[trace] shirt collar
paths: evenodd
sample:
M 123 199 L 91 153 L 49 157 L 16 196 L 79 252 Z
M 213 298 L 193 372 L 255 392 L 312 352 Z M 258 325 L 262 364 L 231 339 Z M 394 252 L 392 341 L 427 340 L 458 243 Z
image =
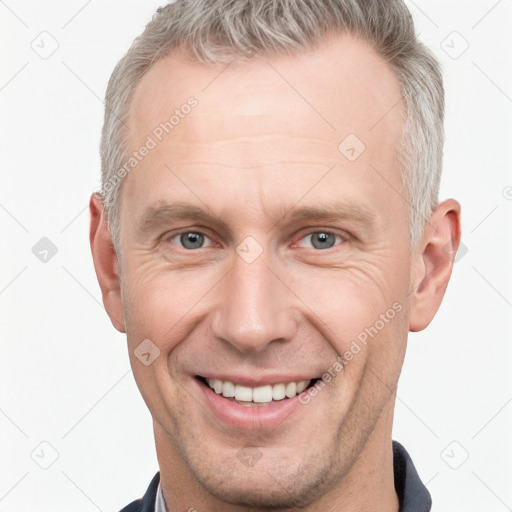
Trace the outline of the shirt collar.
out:
M 167 510 L 164 497 L 161 486 L 161 484 L 159 481 L 157 492 L 155 504 L 155 512 L 167 512 Z

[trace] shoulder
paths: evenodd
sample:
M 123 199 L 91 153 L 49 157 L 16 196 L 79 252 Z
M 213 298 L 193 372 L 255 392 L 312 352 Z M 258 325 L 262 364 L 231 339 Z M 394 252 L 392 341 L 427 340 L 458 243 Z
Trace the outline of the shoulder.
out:
M 120 512 L 154 512 L 155 508 L 155 504 L 157 492 L 158 487 L 160 479 L 160 473 L 158 472 L 153 478 L 147 490 L 143 497 L 132 502 L 122 509 Z
M 428 490 L 421 480 L 409 454 L 406 450 L 400 443 L 393 441 L 394 482 L 400 505 L 399 512 L 428 512 L 431 510 L 432 502 L 430 494 Z

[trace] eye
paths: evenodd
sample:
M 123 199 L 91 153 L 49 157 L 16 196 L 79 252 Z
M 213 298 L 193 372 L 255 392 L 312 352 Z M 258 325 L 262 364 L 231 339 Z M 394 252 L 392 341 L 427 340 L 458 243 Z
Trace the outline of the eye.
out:
M 310 233 L 300 240 L 309 240 L 310 246 L 306 245 L 306 247 L 322 250 L 329 249 L 334 246 L 337 239 L 343 244 L 343 240 L 341 236 L 327 231 L 319 231 Z
M 199 249 L 203 247 L 205 240 L 211 240 L 207 236 L 199 232 L 192 231 L 188 231 L 172 236 L 168 240 L 181 246 L 186 249 L 191 250 Z
M 312 248 L 318 250 L 323 250 L 330 249 L 336 245 L 340 245 L 344 240 L 341 236 L 328 231 L 317 231 L 308 234 L 300 239 L 299 245 L 306 248 Z M 190 250 L 194 250 L 203 248 L 212 245 L 212 242 L 208 236 L 200 232 L 194 231 L 187 231 L 173 235 L 167 239 L 168 241 L 181 246 L 185 249 Z M 303 241 L 306 241 L 305 245 Z

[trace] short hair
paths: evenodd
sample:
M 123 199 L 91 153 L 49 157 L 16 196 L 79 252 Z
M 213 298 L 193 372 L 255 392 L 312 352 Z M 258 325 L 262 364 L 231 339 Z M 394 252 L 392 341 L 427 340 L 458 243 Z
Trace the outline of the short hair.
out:
M 400 88 L 406 114 L 397 151 L 408 205 L 410 247 L 415 247 L 438 202 L 444 135 L 444 92 L 440 65 L 431 51 L 417 39 L 411 14 L 402 0 L 177 0 L 158 9 L 141 35 L 136 38 L 127 52 L 116 65 L 108 84 L 105 101 L 105 114 L 100 146 L 102 178 L 101 196 L 114 245 L 120 258 L 120 194 L 123 182 L 127 145 L 126 121 L 133 93 L 141 79 L 155 63 L 175 49 L 183 49 L 198 62 L 212 65 L 248 59 L 257 54 L 268 56 L 299 53 L 312 48 L 333 33 L 356 35 L 366 40 L 393 70 Z

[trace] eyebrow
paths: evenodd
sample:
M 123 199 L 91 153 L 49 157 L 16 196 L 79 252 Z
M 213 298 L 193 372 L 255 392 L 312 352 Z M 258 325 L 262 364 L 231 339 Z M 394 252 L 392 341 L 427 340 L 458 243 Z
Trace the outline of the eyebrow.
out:
M 144 236 L 164 228 L 171 223 L 181 220 L 192 220 L 201 221 L 213 225 L 227 233 L 231 233 L 228 221 L 224 218 L 200 207 L 187 203 L 178 202 L 174 203 L 163 202 L 156 206 L 147 207 L 138 224 L 138 232 Z M 277 221 L 274 226 L 286 219 L 290 222 L 300 220 L 321 220 L 325 221 L 346 220 L 353 221 L 364 226 L 370 224 L 376 219 L 376 213 L 365 206 L 339 202 L 326 205 L 280 208 L 277 213 L 281 221 Z

